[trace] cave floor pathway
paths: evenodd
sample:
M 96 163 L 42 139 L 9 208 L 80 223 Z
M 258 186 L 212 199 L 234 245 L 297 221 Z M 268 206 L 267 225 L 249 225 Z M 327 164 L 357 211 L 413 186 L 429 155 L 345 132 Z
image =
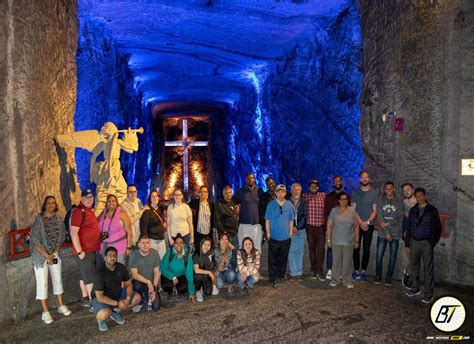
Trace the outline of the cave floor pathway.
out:
M 303 281 L 284 282 L 273 289 L 266 281 L 257 285 L 251 295 L 225 294 L 207 298 L 204 302 L 193 304 L 187 299 L 168 304 L 164 296 L 162 309 L 157 313 L 145 311 L 135 314 L 128 312 L 124 313 L 125 324 L 120 326 L 108 320 L 109 330 L 103 333 L 99 331 L 94 315 L 77 303 L 70 306 L 74 313 L 68 317 L 59 316 L 55 310 L 50 310 L 55 320 L 51 325 L 44 325 L 38 316 L 0 330 L 0 342 L 14 343 L 39 342 L 55 343 L 76 342 L 86 343 L 103 342 L 126 343 L 130 342 L 151 343 L 198 343 L 277 342 L 296 343 L 305 342 L 328 343 L 410 343 L 427 342 L 426 336 L 443 335 L 433 327 L 429 319 L 430 306 L 421 303 L 421 297 L 410 299 L 405 294 L 405 289 L 395 280 L 393 288 L 366 282 L 356 282 L 353 290 L 341 286 L 334 288 L 329 287 L 329 282 L 314 281 L 307 277 Z M 464 326 L 453 334 L 474 336 L 474 294 L 472 290 L 455 287 L 443 286 L 435 289 L 435 297 L 446 295 L 458 296 L 466 307 L 467 316 Z

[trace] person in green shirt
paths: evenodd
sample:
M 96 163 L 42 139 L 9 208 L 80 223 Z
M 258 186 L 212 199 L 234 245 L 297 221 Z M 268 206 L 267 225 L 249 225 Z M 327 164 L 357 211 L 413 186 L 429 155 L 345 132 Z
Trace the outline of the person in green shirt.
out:
M 163 289 L 168 295 L 168 300 L 173 301 L 175 295 L 182 295 L 188 293 L 191 300 L 195 303 L 195 294 L 194 277 L 192 256 L 185 244 L 183 237 L 178 233 L 174 242 L 174 246 L 168 249 L 160 264 L 161 272 L 161 284 Z

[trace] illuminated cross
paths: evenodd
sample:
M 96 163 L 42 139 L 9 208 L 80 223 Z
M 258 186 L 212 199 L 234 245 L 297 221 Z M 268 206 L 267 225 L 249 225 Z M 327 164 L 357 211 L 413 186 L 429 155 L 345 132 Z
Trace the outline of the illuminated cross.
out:
M 165 141 L 165 147 L 183 147 L 184 150 L 183 155 L 183 167 L 184 179 L 183 177 L 184 183 L 184 192 L 188 192 L 188 167 L 189 163 L 188 158 L 188 147 L 193 146 L 199 146 L 201 147 L 208 146 L 208 141 L 188 141 L 188 119 L 183 119 L 183 141 Z

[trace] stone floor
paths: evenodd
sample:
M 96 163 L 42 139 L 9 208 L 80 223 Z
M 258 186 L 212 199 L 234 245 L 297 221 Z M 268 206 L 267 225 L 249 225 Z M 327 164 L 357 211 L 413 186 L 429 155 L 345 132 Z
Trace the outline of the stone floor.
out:
M 210 297 L 202 303 L 191 304 L 187 299 L 171 304 L 164 303 L 162 309 L 157 313 L 144 311 L 138 314 L 125 313 L 125 325 L 119 326 L 109 321 L 109 331 L 100 333 L 93 315 L 76 303 L 70 306 L 74 313 L 68 317 L 60 317 L 53 309 L 52 314 L 56 321 L 49 325 L 44 325 L 38 316 L 0 330 L 0 342 L 15 343 L 113 342 L 118 343 L 132 342 L 149 343 L 153 342 L 220 343 L 253 342 L 283 342 L 298 343 L 302 342 L 331 343 L 379 343 L 384 342 L 407 343 L 427 343 L 426 336 L 441 335 L 431 324 L 429 318 L 429 307 L 421 303 L 419 298 L 415 300 L 406 297 L 404 288 L 396 281 L 394 287 L 377 286 L 370 282 L 356 282 L 354 290 L 342 287 L 330 288 L 328 282 L 319 282 L 307 278 L 301 282 L 285 282 L 274 289 L 266 283 L 257 286 L 250 296 L 231 294 Z M 474 337 L 474 293 L 469 289 L 445 286 L 435 289 L 436 296 L 451 294 L 460 298 L 466 306 L 467 318 L 463 327 L 454 334 Z

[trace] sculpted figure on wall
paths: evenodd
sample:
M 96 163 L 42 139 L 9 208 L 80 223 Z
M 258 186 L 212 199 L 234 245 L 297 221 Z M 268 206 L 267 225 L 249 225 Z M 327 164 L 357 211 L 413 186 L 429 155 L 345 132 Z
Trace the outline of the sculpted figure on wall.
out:
M 85 149 L 93 153 L 90 160 L 90 181 L 96 184 L 96 190 L 95 211 L 97 214 L 104 209 L 106 203 L 106 199 L 109 194 L 114 194 L 121 203 L 126 197 L 127 185 L 122 173 L 120 162 L 120 153 L 122 150 L 128 153 L 132 153 L 139 148 L 137 133 L 144 133 L 143 128 L 135 129 L 118 130 L 114 123 L 108 122 L 102 126 L 100 132 L 93 130 L 85 130 L 57 136 L 57 140 L 61 144 Z M 104 160 L 96 161 L 102 153 Z M 119 133 L 123 133 L 123 137 L 119 138 Z

